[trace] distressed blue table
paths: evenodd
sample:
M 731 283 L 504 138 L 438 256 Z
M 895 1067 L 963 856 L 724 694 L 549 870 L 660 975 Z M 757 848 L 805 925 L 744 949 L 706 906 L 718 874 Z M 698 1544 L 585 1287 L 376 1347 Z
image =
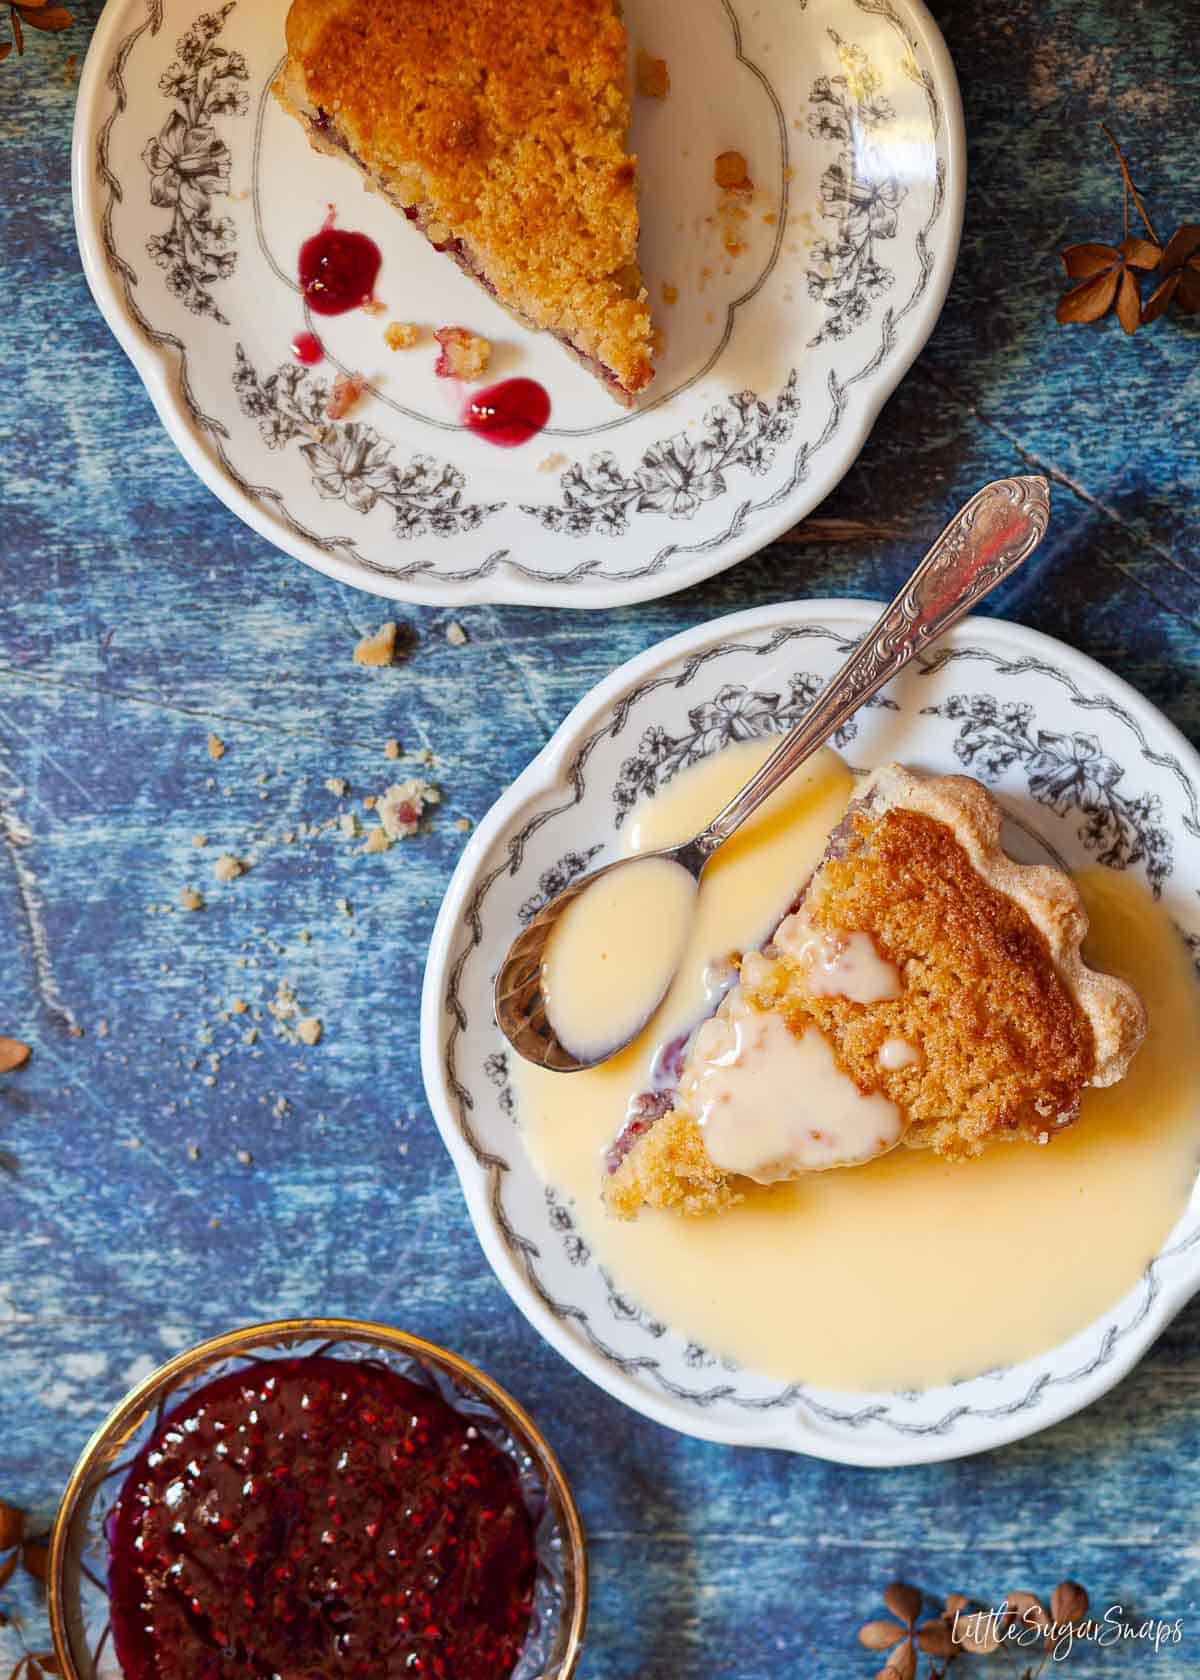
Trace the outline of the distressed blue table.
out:
M 727 610 L 800 595 L 888 594 L 920 543 L 977 484 L 1026 464 L 1056 481 L 1056 520 L 1040 559 L 991 609 L 1066 638 L 1132 681 L 1200 742 L 1199 323 L 1174 317 L 1127 342 L 1113 320 L 1087 330 L 1054 326 L 1058 249 L 1069 240 L 1119 237 L 1119 183 L 1098 123 L 1116 127 L 1161 224 L 1200 217 L 1195 171 L 1197 7 L 1158 0 L 941 0 L 935 5 L 963 81 L 972 170 L 961 263 L 941 325 L 821 519 L 859 523 L 800 532 L 706 586 L 648 607 L 593 616 L 514 609 L 464 611 L 465 647 L 446 641 L 446 614 L 412 609 L 413 655 L 394 670 L 367 673 L 349 663 L 354 642 L 388 613 L 274 552 L 223 509 L 182 464 L 89 298 L 74 249 L 67 167 L 74 90 L 63 62 L 83 50 L 98 0 L 75 0 L 76 25 L 0 65 L 1 382 L 0 393 L 0 1030 L 33 1044 L 32 1061 L 0 1081 L 0 1492 L 44 1528 L 83 1439 L 132 1380 L 187 1343 L 240 1322 L 312 1310 L 381 1317 L 457 1347 L 518 1392 L 560 1448 L 590 1531 L 595 1597 L 584 1673 L 592 1680 L 867 1676 L 879 1665 L 853 1638 L 890 1578 L 987 1597 L 1076 1576 L 1103 1606 L 1185 1622 L 1180 1645 L 1076 1651 L 1073 1675 L 1195 1674 L 1200 1668 L 1199 1304 L 1183 1313 L 1138 1370 L 1092 1411 L 1033 1440 L 966 1463 L 880 1474 L 690 1442 L 620 1409 L 539 1342 L 485 1266 L 422 1095 L 415 1030 L 425 943 L 465 834 L 593 681 L 658 638 Z M 368 793 L 387 784 L 386 739 L 433 751 L 445 802 L 427 834 L 382 858 L 363 858 L 324 822 L 338 810 L 328 776 Z M 25 1576 L 1 1590 L 0 1671 L 46 1639 L 40 1590 Z M 177 907 L 181 887 L 210 883 L 214 852 L 256 856 L 253 872 L 194 915 Z M 268 1006 L 285 978 L 325 1032 L 315 1049 L 276 1034 Z

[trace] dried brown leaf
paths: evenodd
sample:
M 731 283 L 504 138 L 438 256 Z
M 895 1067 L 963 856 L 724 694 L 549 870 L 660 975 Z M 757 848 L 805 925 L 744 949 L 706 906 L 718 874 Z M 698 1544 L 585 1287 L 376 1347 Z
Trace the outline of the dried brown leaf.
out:
M 34 1652 L 34 1658 L 44 1672 L 49 1675 L 61 1675 L 61 1671 L 56 1654 L 51 1651 Z
M 1158 245 L 1138 236 L 1130 236 L 1122 240 L 1119 251 L 1128 266 L 1145 271 L 1149 271 L 1157 267 L 1163 256 L 1163 251 Z
M 1101 272 L 1113 265 L 1119 260 L 1119 252 L 1111 246 L 1092 242 L 1083 242 L 1068 247 L 1061 253 L 1067 276 L 1074 280 L 1084 279 Z
M 0 1073 L 12 1072 L 21 1067 L 29 1060 L 32 1053 L 30 1046 L 15 1038 L 0 1036 Z
M 10 41 L 0 43 L 0 63 L 10 54 L 13 49 L 13 43 Z
M 0 1553 L 20 1544 L 24 1533 L 24 1512 L 0 1499 Z
M 1183 266 L 1193 254 L 1200 250 L 1200 224 L 1183 224 L 1171 237 L 1163 253 L 1162 265 L 1165 272 Z
M 1142 305 L 1141 316 L 1142 324 L 1149 324 L 1159 317 L 1169 306 L 1182 281 L 1182 270 L 1177 270 L 1166 275 Z
M 1044 1630 L 1049 1624 L 1050 1618 L 1043 1604 L 1033 1593 L 1026 1591 L 1016 1591 L 1006 1594 L 1006 1600 L 1010 1614 L 1010 1619 L 1016 1620 L 1026 1627 Z
M 1139 284 L 1133 272 L 1127 266 L 1121 274 L 1116 303 L 1116 313 L 1121 326 L 1127 334 L 1134 335 L 1141 321 L 1141 298 Z
M 1068 1580 L 1060 1583 L 1054 1589 L 1051 1600 L 1051 1614 L 1056 1624 L 1075 1623 L 1083 1620 L 1088 1615 L 1089 1599 L 1086 1589 L 1079 1583 Z
M 24 22 L 34 29 L 45 31 L 61 31 L 70 27 L 74 21 L 73 15 L 64 7 L 46 6 L 24 16 Z
M 903 1645 L 893 1652 L 877 1680 L 915 1680 L 917 1665 L 917 1657 L 916 1650 L 911 1640 L 906 1640 Z
M 0 1589 L 6 1585 L 15 1571 L 19 1558 L 18 1551 L 12 1551 L 6 1559 L 0 1560 Z
M 45 1583 L 48 1567 L 49 1549 L 43 1542 L 25 1542 L 22 1554 L 23 1565 L 27 1572 L 40 1582 Z
M 891 1613 L 907 1626 L 912 1626 L 920 1612 L 922 1595 L 915 1587 L 899 1582 L 892 1582 L 884 1589 L 883 1596 L 884 1603 Z
M 977 1611 L 970 1615 L 959 1618 L 955 1641 L 959 1648 L 971 1654 L 988 1655 L 995 1651 L 1001 1643 L 995 1615 L 990 1612 Z
M 18 55 L 23 55 L 24 47 L 24 41 L 21 17 L 16 11 L 12 9 L 10 16 L 14 39 Z
M 1175 300 L 1179 308 L 1185 312 L 1192 314 L 1200 312 L 1200 272 L 1193 261 L 1181 271 L 1179 283 L 1175 296 Z
M 954 1593 L 949 1595 L 946 1599 L 942 1614 L 943 1619 L 950 1621 L 963 1610 L 967 1608 L 970 1601 L 966 1594 Z
M 15 9 L 23 13 L 32 10 L 39 9 L 47 4 L 49 0 L 16 0 Z
M 949 1625 L 940 1617 L 925 1622 L 917 1628 L 915 1637 L 920 1650 L 928 1656 L 945 1659 L 952 1655 L 955 1648 Z
M 26 1658 L 26 1680 L 42 1680 L 42 1670 L 35 1656 L 31 1655 Z
M 1101 319 L 1111 306 L 1118 287 L 1118 271 L 1114 268 L 1083 281 L 1065 293 L 1058 301 L 1055 318 L 1061 323 L 1089 323 Z
M 858 1639 L 865 1648 L 876 1651 L 888 1650 L 905 1637 L 905 1630 L 892 1621 L 878 1619 L 869 1622 L 858 1630 Z

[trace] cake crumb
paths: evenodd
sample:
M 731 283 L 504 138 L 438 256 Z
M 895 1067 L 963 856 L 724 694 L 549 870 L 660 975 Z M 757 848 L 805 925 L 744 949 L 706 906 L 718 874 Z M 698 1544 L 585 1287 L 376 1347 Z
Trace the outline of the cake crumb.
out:
M 453 647 L 460 647 L 467 644 L 469 638 L 467 632 L 461 623 L 456 620 L 452 620 L 447 624 L 445 632 L 446 639 Z
M 559 471 L 568 464 L 568 456 L 560 451 L 554 451 L 543 457 L 537 464 L 537 471 L 545 473 Z
M 377 317 L 386 311 L 386 303 L 374 296 L 363 298 L 360 306 L 364 312 L 371 316 Z
M 390 739 L 384 743 L 384 754 L 387 758 L 395 760 L 401 756 L 402 749 L 399 740 L 395 739 Z
M 248 1166 L 252 1164 L 253 1158 L 250 1152 L 244 1149 L 239 1149 L 236 1153 L 236 1157 L 239 1163 L 243 1165 Z
M 373 795 L 368 795 L 363 797 L 362 802 L 363 808 L 369 811 L 374 810 L 377 804 L 377 796 Z
M 355 811 L 345 811 L 339 818 L 339 826 L 345 838 L 350 839 L 356 839 L 360 832 L 359 820 Z
M 248 1004 L 242 997 L 236 996 L 231 1001 L 229 1006 L 232 1012 L 236 1014 L 244 1014 L 248 1012 Z
M 201 848 L 207 846 L 209 837 L 205 834 L 194 834 L 192 840 L 193 847 Z
M 413 347 L 419 342 L 420 330 L 414 323 L 391 321 L 385 330 L 384 339 L 389 349 L 396 351 Z
M 754 191 L 753 183 L 748 174 L 747 161 L 741 153 L 735 150 L 730 150 L 718 154 L 714 163 L 714 180 L 725 191 L 749 195 Z
M 183 908 L 190 911 L 199 911 L 205 907 L 205 901 L 202 895 L 192 887 L 186 887 L 180 892 L 179 901 Z
M 668 282 L 663 282 L 661 290 L 663 301 L 667 306 L 672 306 L 677 302 L 679 294 L 678 287 Z
M 386 831 L 381 825 L 371 830 L 362 849 L 364 853 L 371 854 L 385 852 L 390 849 L 391 841 Z
M 324 788 L 339 798 L 344 798 L 349 790 L 349 784 L 345 778 L 338 776 L 330 776 L 324 780 Z
M 381 799 L 377 808 L 383 828 L 390 840 L 410 837 L 417 832 L 425 807 L 440 802 L 440 791 L 430 782 L 411 777 L 402 783 L 390 785 Z
M 207 746 L 210 757 L 214 760 L 218 760 L 223 757 L 226 751 L 226 745 L 222 739 L 214 733 L 209 732 L 207 739 Z
M 395 621 L 389 621 L 373 633 L 362 638 L 355 647 L 353 655 L 354 662 L 368 667 L 380 667 L 392 664 L 395 655 L 398 626 Z
M 246 872 L 247 866 L 244 861 L 230 854 L 222 854 L 214 861 L 213 872 L 216 878 L 223 882 L 228 882 L 237 878 Z
M 471 820 L 465 817 L 455 818 L 454 827 L 459 830 L 465 832 L 469 831 L 472 826 Z
M 296 1032 L 299 1039 L 306 1045 L 314 1046 L 320 1042 L 323 1030 L 323 1023 L 318 1017 L 303 1017 L 296 1024 Z
M 489 340 L 460 326 L 449 326 L 436 329 L 434 336 L 440 347 L 440 353 L 435 364 L 435 375 L 444 378 L 456 378 L 468 381 L 478 380 L 486 371 L 491 358 L 492 346 Z
M 668 65 L 664 59 L 653 55 L 643 48 L 638 49 L 636 61 L 636 84 L 638 93 L 645 98 L 665 99 L 670 91 L 670 77 Z
M 326 417 L 332 421 L 340 421 L 350 414 L 363 397 L 367 382 L 363 375 L 356 373 L 338 374 L 335 380 L 326 405 Z

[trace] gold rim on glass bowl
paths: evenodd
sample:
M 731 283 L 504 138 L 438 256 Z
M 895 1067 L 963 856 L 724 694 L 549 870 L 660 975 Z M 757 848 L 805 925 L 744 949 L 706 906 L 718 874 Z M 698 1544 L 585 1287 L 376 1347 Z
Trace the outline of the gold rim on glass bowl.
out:
M 529 1415 L 501 1386 L 460 1356 L 414 1335 L 379 1324 L 349 1319 L 320 1317 L 281 1320 L 242 1328 L 206 1341 L 168 1361 L 134 1387 L 90 1438 L 66 1486 L 54 1524 L 48 1576 L 48 1608 L 54 1644 L 63 1680 L 95 1680 L 108 1638 L 105 1523 L 107 1514 L 143 1437 L 156 1427 L 167 1406 L 218 1370 L 245 1359 L 254 1361 L 354 1345 L 370 1356 L 390 1355 L 446 1382 L 461 1395 L 487 1405 L 528 1457 L 545 1491 L 555 1533 L 556 1569 L 561 1578 L 556 1632 L 538 1680 L 571 1680 L 581 1651 L 588 1606 L 588 1581 L 585 1539 L 577 1507 L 555 1454 Z

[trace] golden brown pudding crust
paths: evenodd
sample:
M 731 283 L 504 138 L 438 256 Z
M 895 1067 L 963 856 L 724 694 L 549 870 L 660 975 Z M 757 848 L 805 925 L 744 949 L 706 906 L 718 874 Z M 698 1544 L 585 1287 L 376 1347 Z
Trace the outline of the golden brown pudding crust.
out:
M 439 245 L 463 245 L 453 253 L 494 286 L 501 301 L 535 326 L 555 333 L 585 359 L 602 365 L 626 400 L 652 379 L 651 321 L 637 260 L 636 160 L 624 148 L 629 119 L 625 31 L 611 0 L 537 0 L 519 8 L 500 0 L 294 0 L 287 19 L 288 63 L 275 89 L 283 105 L 306 122 L 312 142 L 322 150 L 349 151 L 366 175 L 400 206 L 420 208 L 422 229 Z
M 1083 1088 L 1120 1080 L 1146 1031 L 1143 1006 L 1127 983 L 1084 966 L 1080 948 L 1088 923 L 1078 891 L 1061 870 L 1015 864 L 999 849 L 1000 811 L 988 791 L 966 777 L 921 777 L 899 766 L 886 766 L 869 777 L 803 899 L 804 920 L 836 937 L 864 933 L 899 977 L 898 995 L 866 1003 L 812 989 L 802 965 L 787 953 L 786 922 L 764 953 L 752 953 L 743 961 L 740 986 L 751 1007 L 782 1013 L 793 1033 L 817 1025 L 832 1046 L 836 1063 L 865 1094 L 879 1092 L 898 1105 L 907 1121 L 904 1143 L 963 1160 L 993 1142 L 1019 1139 L 1042 1144 L 1077 1118 Z M 627 1218 L 645 1204 L 691 1213 L 717 1210 L 734 1197 L 730 1181 L 707 1158 L 702 1129 L 683 1107 L 674 1107 L 629 1150 L 605 1187 L 609 1208 Z M 884 1045 L 897 1042 L 916 1053 L 901 1066 L 887 1066 Z

